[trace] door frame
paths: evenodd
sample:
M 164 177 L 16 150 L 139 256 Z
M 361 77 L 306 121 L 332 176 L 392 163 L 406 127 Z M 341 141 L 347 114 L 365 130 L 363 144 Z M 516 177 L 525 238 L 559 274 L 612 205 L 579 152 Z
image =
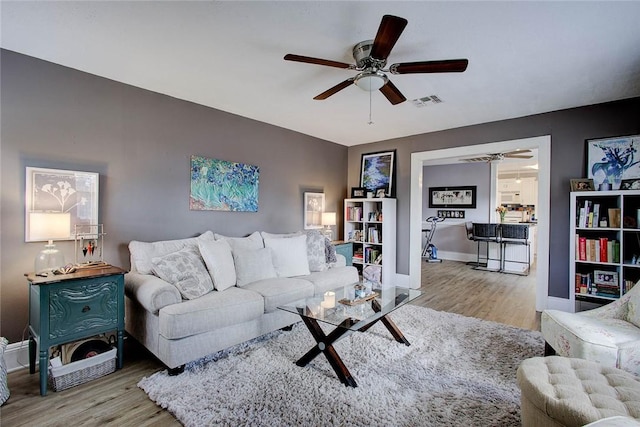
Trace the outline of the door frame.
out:
M 536 211 L 538 234 L 537 246 L 538 250 L 536 269 L 536 311 L 542 311 L 547 307 L 549 278 L 550 186 L 551 135 L 496 142 L 429 151 L 411 153 L 411 175 L 409 265 L 410 284 L 411 288 L 419 288 L 421 284 L 421 259 L 422 228 L 423 168 L 426 161 L 464 156 L 485 155 L 487 153 L 511 151 L 519 149 L 538 149 L 538 204 Z M 491 186 L 491 195 L 496 196 L 496 183 L 492 179 Z M 495 200 L 492 204 L 495 209 Z

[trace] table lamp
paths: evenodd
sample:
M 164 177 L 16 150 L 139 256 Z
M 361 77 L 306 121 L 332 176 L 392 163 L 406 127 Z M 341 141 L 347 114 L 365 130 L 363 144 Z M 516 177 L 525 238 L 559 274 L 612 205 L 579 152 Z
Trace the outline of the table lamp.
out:
M 325 226 L 323 232 L 328 239 L 332 241 L 332 231 L 331 226 L 337 225 L 336 224 L 336 212 L 323 212 L 322 215 L 322 225 Z
M 40 273 L 52 271 L 65 265 L 64 255 L 58 250 L 53 242 L 54 239 L 68 239 L 70 235 L 70 213 L 51 213 L 31 212 L 29 215 L 29 236 L 31 241 L 48 240 L 48 242 L 43 250 L 39 253 L 35 259 L 35 272 Z

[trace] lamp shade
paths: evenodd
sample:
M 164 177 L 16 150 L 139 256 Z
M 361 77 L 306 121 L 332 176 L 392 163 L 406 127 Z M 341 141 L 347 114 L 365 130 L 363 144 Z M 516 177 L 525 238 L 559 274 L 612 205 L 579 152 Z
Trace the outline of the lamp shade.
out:
M 71 222 L 70 213 L 57 213 L 31 212 L 29 215 L 29 237 L 31 241 L 42 241 L 49 240 L 68 239 L 70 236 L 70 232 Z
M 330 226 L 335 225 L 336 225 L 336 212 L 325 212 L 323 213 L 322 214 L 322 225 Z

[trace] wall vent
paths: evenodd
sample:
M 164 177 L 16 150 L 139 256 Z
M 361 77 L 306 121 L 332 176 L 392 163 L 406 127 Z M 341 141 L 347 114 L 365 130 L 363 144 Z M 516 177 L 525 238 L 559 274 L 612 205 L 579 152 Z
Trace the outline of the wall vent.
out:
M 429 95 L 431 96 L 427 96 L 420 98 L 419 98 L 412 100 L 413 104 L 417 107 L 419 108 L 432 104 L 438 104 L 444 102 L 436 95 Z

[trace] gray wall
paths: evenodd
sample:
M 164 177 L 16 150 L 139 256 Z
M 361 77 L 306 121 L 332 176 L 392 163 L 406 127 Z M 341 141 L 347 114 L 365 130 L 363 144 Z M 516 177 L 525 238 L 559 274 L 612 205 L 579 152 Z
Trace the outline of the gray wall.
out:
M 347 154 L 346 147 L 262 123 L 133 87 L 4 50 L 1 54 L 1 123 L 0 290 L 1 334 L 13 342 L 20 340 L 27 321 L 28 301 L 27 285 L 23 274 L 33 270 L 33 261 L 44 243 L 24 243 L 25 166 L 98 172 L 100 176 L 100 222 L 106 226 L 105 260 L 126 269 L 129 265 L 127 244 L 131 239 L 147 241 L 195 236 L 209 229 L 223 234 L 241 236 L 256 230 L 275 232 L 295 231 L 303 227 L 303 193 L 308 190 L 325 192 L 327 210 L 342 212 L 342 199 L 346 196 Z M 256 165 L 260 167 L 259 211 L 255 213 L 189 211 L 189 171 L 191 154 Z M 74 259 L 72 242 L 60 242 L 68 262 Z M 342 231 L 341 223 L 335 228 Z
M 466 254 L 475 259 L 477 245 L 467 239 L 465 221 L 480 222 L 488 222 L 490 218 L 490 198 L 491 176 L 490 164 L 485 162 L 470 163 L 428 166 L 423 167 L 423 221 L 430 216 L 437 216 L 437 211 L 444 208 L 429 208 L 429 187 L 476 186 L 476 208 L 446 208 L 465 211 L 465 219 L 448 218 L 438 224 L 432 241 L 438 249 L 439 258 L 467 260 L 462 254 Z M 423 246 L 426 240 L 423 235 Z
M 409 274 L 410 173 L 410 153 L 526 138 L 551 134 L 550 252 L 549 295 L 568 299 L 569 291 L 568 271 L 569 241 L 569 179 L 586 176 L 585 167 L 585 140 L 595 138 L 619 135 L 640 134 L 640 97 L 621 101 L 564 110 L 514 119 L 477 125 L 357 146 L 349 147 L 348 187 L 358 186 L 361 154 L 371 152 L 396 149 L 396 184 L 398 204 L 397 253 L 397 268 L 399 273 Z

